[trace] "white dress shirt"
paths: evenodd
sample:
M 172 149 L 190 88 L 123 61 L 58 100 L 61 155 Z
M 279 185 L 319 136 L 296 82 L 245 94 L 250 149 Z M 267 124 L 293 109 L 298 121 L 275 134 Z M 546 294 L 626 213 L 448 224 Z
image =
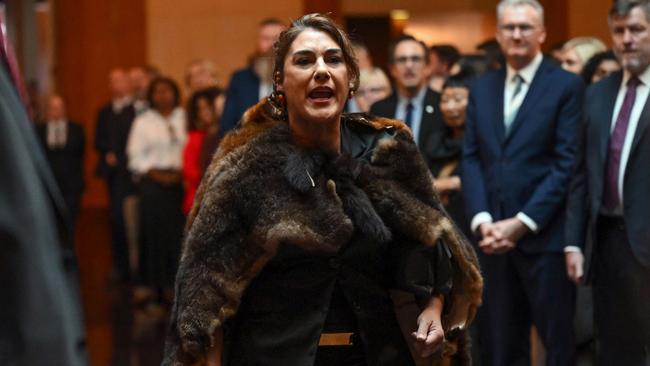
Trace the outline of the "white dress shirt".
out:
M 182 152 L 187 138 L 185 114 L 183 108 L 178 107 L 166 118 L 152 108 L 144 112 L 134 120 L 127 143 L 127 153 L 129 160 L 129 169 L 136 175 L 143 175 L 152 169 L 167 169 L 180 170 L 182 166 Z
M 516 115 L 520 106 L 523 102 L 537 71 L 543 60 L 542 54 L 538 53 L 529 64 L 517 71 L 508 64 L 507 66 L 504 93 L 504 121 L 512 113 Z M 471 229 L 474 233 L 481 224 L 494 222 L 490 212 L 484 211 L 476 214 L 471 221 Z M 515 216 L 533 232 L 538 232 L 538 224 L 522 211 Z M 513 95 L 515 91 L 516 84 L 515 77 L 518 74 L 523 80 L 521 90 L 513 100 Z M 514 120 L 514 116 L 510 117 Z
M 263 100 L 271 94 L 273 90 L 273 86 L 272 82 L 268 81 L 260 81 L 259 92 L 259 100 Z
M 509 65 L 507 65 L 504 94 L 504 120 L 509 117 L 513 120 L 520 107 L 523 102 L 536 73 L 543 60 L 543 55 L 539 52 L 532 61 L 526 66 L 520 70 L 516 70 Z M 518 75 L 523 79 L 522 87 L 518 94 L 513 98 L 516 87 L 516 83 L 515 76 Z
M 48 121 L 46 125 L 47 127 L 47 137 L 46 135 L 47 143 L 48 148 L 57 148 L 64 147 L 67 142 L 67 121 L 64 119 L 58 119 L 60 120 Z
M 649 96 L 650 92 L 650 66 L 639 76 L 640 82 L 636 90 L 636 98 L 631 113 L 621 153 L 621 158 L 617 185 L 620 199 L 619 204 L 612 212 L 603 212 L 604 214 L 623 216 L 623 209 L 622 205 L 624 197 L 624 181 L 625 171 L 634 137 L 641 114 Z M 626 70 L 624 70 L 622 81 L 619 88 L 612 116 L 610 134 L 613 132 L 621 108 L 627 91 L 627 83 L 632 75 Z M 564 248 L 564 252 L 581 252 L 580 247 L 573 245 L 569 245 Z M 572 244 L 580 244 L 578 243 L 569 243 Z
M 130 96 L 126 96 L 121 98 L 116 98 L 112 100 L 112 109 L 115 114 L 119 114 L 123 109 L 131 104 L 132 104 L 132 99 Z
M 410 98 L 405 97 L 397 93 L 398 101 L 394 118 L 405 122 L 406 114 L 407 113 L 406 108 L 409 102 L 412 104 L 413 108 L 412 113 L 411 126 L 410 126 L 416 146 L 418 143 L 421 126 L 422 115 L 424 111 L 424 101 L 428 87 L 425 84 L 414 97 Z M 427 113 L 433 113 L 432 106 L 427 106 Z

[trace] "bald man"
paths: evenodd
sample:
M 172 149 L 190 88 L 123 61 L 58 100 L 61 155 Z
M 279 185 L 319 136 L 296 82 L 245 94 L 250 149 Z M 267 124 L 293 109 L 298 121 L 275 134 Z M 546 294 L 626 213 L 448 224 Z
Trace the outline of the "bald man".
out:
M 113 250 L 113 261 L 112 280 L 123 281 L 129 279 L 130 271 L 126 228 L 124 217 L 124 202 L 126 197 L 135 194 L 135 189 L 130 172 L 127 168 L 126 144 L 132 123 L 136 115 L 132 97 L 132 85 L 126 71 L 118 68 L 113 70 L 109 73 L 108 82 L 112 96 L 112 100 L 102 107 L 98 114 L 95 138 L 95 149 L 99 156 L 96 174 L 105 180 L 109 193 L 111 234 Z
M 62 194 L 73 223 L 76 219 L 79 212 L 81 197 L 84 188 L 83 169 L 83 163 L 85 143 L 84 131 L 80 124 L 68 120 L 64 100 L 58 95 L 52 95 L 47 98 L 46 111 L 46 122 L 37 126 L 37 133 L 44 148 L 51 168 L 58 186 Z

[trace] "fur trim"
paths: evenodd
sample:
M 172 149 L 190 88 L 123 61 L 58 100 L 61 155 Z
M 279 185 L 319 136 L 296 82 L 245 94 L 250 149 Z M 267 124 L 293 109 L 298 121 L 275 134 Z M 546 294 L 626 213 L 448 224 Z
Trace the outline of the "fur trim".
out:
M 454 285 L 451 294 L 451 311 L 442 319 L 445 332 L 465 328 L 473 318 L 480 301 L 482 282 L 474 252 L 443 210 L 433 187 L 432 180 L 407 127 L 402 122 L 359 114 L 347 116 L 350 120 L 378 129 L 397 129 L 395 136 L 379 142 L 369 165 L 344 156 L 334 159 L 315 152 L 306 152 L 291 143 L 291 136 L 287 122 L 272 120 L 264 101 L 246 111 L 239 129 L 227 135 L 222 142 L 199 188 L 188 220 L 176 285 L 176 295 L 163 365 L 188 365 L 203 360 L 209 348 L 219 341 L 213 336 L 223 323 L 237 311 L 243 292 L 250 282 L 274 255 L 279 243 L 288 243 L 312 250 L 335 252 L 350 239 L 355 228 L 379 242 L 390 241 L 391 231 L 400 233 L 427 246 L 435 246 L 442 238 L 451 249 L 457 269 L 453 275 Z M 456 347 L 448 343 L 444 348 L 452 351 Z

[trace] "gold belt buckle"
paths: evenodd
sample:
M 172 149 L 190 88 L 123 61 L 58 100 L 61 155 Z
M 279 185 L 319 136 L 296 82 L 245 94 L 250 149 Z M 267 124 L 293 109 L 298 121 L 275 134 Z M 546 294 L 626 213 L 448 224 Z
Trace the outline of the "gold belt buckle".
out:
M 348 346 L 353 345 L 353 337 L 354 333 L 349 332 L 347 333 L 322 333 L 319 342 L 318 346 Z

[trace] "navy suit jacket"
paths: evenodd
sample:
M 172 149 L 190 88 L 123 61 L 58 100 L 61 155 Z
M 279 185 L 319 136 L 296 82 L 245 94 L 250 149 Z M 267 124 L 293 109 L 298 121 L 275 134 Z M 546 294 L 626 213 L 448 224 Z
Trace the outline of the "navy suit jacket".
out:
M 236 127 L 244 112 L 249 108 L 259 102 L 260 98 L 259 94 L 260 82 L 259 78 L 255 73 L 251 66 L 237 71 L 232 75 L 226 95 L 223 114 L 220 123 L 220 136 L 224 136 L 228 132 Z
M 424 99 L 419 136 L 413 136 L 417 141 L 421 153 L 427 163 L 430 170 L 436 175 L 444 163 L 436 160 L 432 153 L 437 145 L 442 144 L 444 139 L 450 133 L 439 110 L 440 94 L 431 89 L 427 89 Z M 398 96 L 396 91 L 392 91 L 394 92 L 386 98 L 376 102 L 371 107 L 369 113 L 378 116 L 388 118 L 395 118 L 398 101 Z M 434 107 L 428 110 L 427 107 Z
M 462 184 L 467 213 L 470 219 L 480 212 L 485 211 L 490 213 L 495 221 L 513 217 L 519 212 L 523 212 L 538 225 L 538 232 L 527 234 L 516 244 L 522 251 L 530 253 L 561 252 L 564 246 L 563 233 L 563 215 L 570 177 L 576 151 L 577 132 L 580 121 L 584 86 L 580 78 L 561 69 L 545 58 L 537 71 L 511 128 L 510 134 L 506 136 L 504 124 L 504 91 L 506 70 L 499 70 L 487 73 L 472 85 L 468 105 L 461 171 Z
M 0 155 L 0 239 L 0 323 L 0 365 L 59 365 L 80 366 L 88 364 L 85 348 L 83 320 L 78 288 L 78 276 L 72 232 L 65 205 L 45 157 L 10 76 L 5 70 L 2 57 L 0 58 L 0 144 L 2 151 Z
M 101 177 L 108 178 L 118 172 L 124 175 L 128 175 L 126 147 L 132 124 L 136 117 L 136 112 L 135 107 L 131 104 L 123 108 L 119 113 L 114 113 L 111 101 L 100 109 L 98 113 L 94 145 L 99 157 L 96 170 L 96 175 Z M 109 166 L 106 162 L 106 155 L 110 152 L 115 153 L 118 163 L 116 167 Z
M 567 210 L 566 233 L 566 244 L 584 247 L 595 237 L 597 220 L 601 206 L 608 146 L 615 102 L 622 79 L 621 71 L 591 86 L 586 92 L 584 115 L 574 175 L 571 184 Z M 650 104 L 646 101 L 635 132 L 624 176 L 623 187 L 623 212 L 625 223 L 625 228 L 632 251 L 637 259 L 646 267 L 650 267 L 650 225 L 648 221 L 650 214 L 650 133 L 648 129 L 650 122 Z M 588 260 L 590 255 L 586 252 Z
M 83 127 L 79 124 L 72 121 L 68 121 L 67 130 L 66 145 L 60 148 L 50 148 L 47 144 L 47 123 L 43 123 L 36 126 L 37 134 L 40 142 L 43 147 L 56 181 L 60 190 L 65 195 L 81 195 L 84 187 L 83 163 L 85 148 L 85 139 Z

